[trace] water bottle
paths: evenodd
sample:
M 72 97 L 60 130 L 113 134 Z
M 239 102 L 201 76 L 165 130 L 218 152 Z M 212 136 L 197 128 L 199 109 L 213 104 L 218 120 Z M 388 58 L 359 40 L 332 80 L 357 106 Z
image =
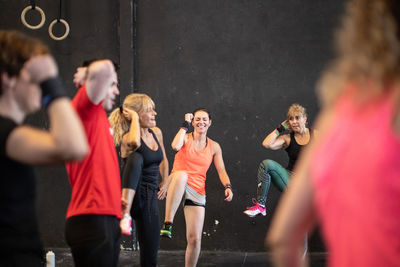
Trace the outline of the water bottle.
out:
M 53 251 L 49 251 L 48 253 L 47 251 L 46 258 L 46 267 L 55 267 L 55 255 Z

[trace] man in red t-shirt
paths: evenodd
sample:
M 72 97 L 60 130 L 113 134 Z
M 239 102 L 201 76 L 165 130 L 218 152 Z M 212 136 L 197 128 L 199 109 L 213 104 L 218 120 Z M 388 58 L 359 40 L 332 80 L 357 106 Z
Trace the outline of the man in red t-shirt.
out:
M 66 239 L 74 258 L 75 266 L 117 266 L 120 247 L 120 232 L 119 221 L 121 217 L 121 187 L 118 161 L 113 142 L 113 133 L 109 124 L 105 110 L 110 110 L 114 103 L 115 96 L 119 94 L 117 86 L 117 75 L 113 63 L 109 60 L 100 60 L 92 62 L 88 67 L 79 67 L 73 81 L 80 87 L 72 102 L 72 103 L 83 123 L 88 140 L 90 151 L 84 160 L 77 162 L 68 162 L 66 166 L 72 190 L 71 200 L 67 211 L 66 232 Z

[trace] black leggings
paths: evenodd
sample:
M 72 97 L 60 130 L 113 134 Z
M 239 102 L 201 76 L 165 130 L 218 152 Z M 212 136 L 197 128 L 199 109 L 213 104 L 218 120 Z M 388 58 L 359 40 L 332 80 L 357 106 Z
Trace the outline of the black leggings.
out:
M 67 218 L 65 232 L 66 236 L 66 240 L 71 249 L 74 261 L 76 267 L 116 267 L 118 262 L 120 247 L 120 237 L 121 235 L 119 223 L 119 219 L 115 216 L 103 215 L 80 215 Z
M 144 166 L 142 154 L 134 152 L 127 159 L 123 174 L 123 188 L 128 188 L 136 191 L 131 210 L 131 214 L 136 223 L 137 237 L 139 243 L 140 253 L 140 262 L 142 267 L 153 267 L 157 266 L 157 256 L 160 238 L 160 220 L 158 210 L 158 203 L 157 194 L 158 190 L 157 181 L 158 177 L 154 177 L 151 181 L 147 175 L 144 182 L 143 171 Z
M 132 215 L 136 223 L 137 235 L 138 240 L 140 249 L 140 261 L 142 267 L 153 267 L 157 266 L 157 255 L 159 246 L 160 238 L 160 221 L 158 211 L 158 205 L 152 207 L 152 209 L 148 209 L 148 207 L 142 207 L 140 211 L 134 210 Z M 157 191 L 153 191 L 155 195 L 157 195 Z

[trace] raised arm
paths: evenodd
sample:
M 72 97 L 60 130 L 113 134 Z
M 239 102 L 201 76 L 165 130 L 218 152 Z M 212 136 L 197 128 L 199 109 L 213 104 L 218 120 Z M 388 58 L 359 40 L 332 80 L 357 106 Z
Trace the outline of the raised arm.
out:
M 182 147 L 187 142 L 187 138 L 186 134 L 188 130 L 188 128 L 193 118 L 193 114 L 192 113 L 189 113 L 185 114 L 185 122 L 183 122 L 187 125 L 185 127 L 181 127 L 178 132 L 174 138 L 172 143 L 171 146 L 174 151 L 179 151 Z
M 68 98 L 64 97 L 58 97 L 49 103 L 47 110 L 50 122 L 50 130 L 46 131 L 37 129 L 27 126 L 22 126 L 18 127 L 11 132 L 7 140 L 6 147 L 6 152 L 9 157 L 15 160 L 29 164 L 44 164 L 60 162 L 67 160 L 78 160 L 83 158 L 88 152 L 88 146 L 85 134 L 80 119 L 72 107 Z M 50 55 L 45 55 L 32 58 L 26 64 L 21 74 L 30 76 L 31 81 L 38 84 L 56 78 L 58 74 L 57 66 L 53 59 Z M 61 85 L 53 82 L 50 86 L 50 90 L 61 90 L 61 88 L 54 88 Z
M 116 76 L 115 70 L 113 64 L 110 60 L 106 59 L 104 60 L 100 60 L 96 61 L 89 65 L 88 70 L 87 68 L 86 88 L 89 98 L 93 103 L 97 105 L 103 100 L 104 100 L 110 87 L 115 81 L 115 74 Z
M 285 135 L 280 135 L 283 131 L 287 129 L 288 126 L 286 121 L 283 121 L 278 128 L 274 130 L 269 134 L 265 138 L 262 143 L 263 147 L 268 148 L 266 149 L 277 150 L 283 148 L 285 148 L 287 144 L 287 139 Z
M 270 247 L 272 251 L 274 266 L 280 267 L 295 266 L 301 266 L 300 249 L 304 236 L 313 226 L 316 218 L 316 213 L 313 202 L 314 192 L 310 176 L 310 161 L 311 153 L 318 144 L 319 138 L 315 138 L 309 146 L 302 153 L 296 166 L 288 189 L 284 194 L 280 202 L 269 232 L 267 236 L 266 242 Z M 331 112 L 326 112 L 319 117 L 317 124 L 319 129 L 321 129 L 321 133 L 326 131 L 331 120 Z
M 169 183 L 168 177 L 169 171 L 169 165 L 168 160 L 166 156 L 163 140 L 162 130 L 157 127 L 153 127 L 155 128 L 152 128 L 154 132 L 155 133 L 161 147 L 163 155 L 163 159 L 159 167 L 162 180 L 159 186 L 160 189 L 158 193 L 158 199 L 161 200 L 165 198 L 166 196 Z
M 122 138 L 122 147 L 124 151 L 120 151 L 127 155 L 130 154 L 127 152 L 135 151 L 140 147 L 141 143 L 139 117 L 136 111 L 124 108 L 123 112 L 124 116 L 125 116 L 131 121 L 129 131 Z
M 222 154 L 222 150 L 220 146 L 217 142 L 213 141 L 213 142 L 214 164 L 217 170 L 219 177 L 220 180 L 222 184 L 225 188 L 225 201 L 231 201 L 233 197 L 233 194 L 229 177 L 226 171 L 224 163 Z

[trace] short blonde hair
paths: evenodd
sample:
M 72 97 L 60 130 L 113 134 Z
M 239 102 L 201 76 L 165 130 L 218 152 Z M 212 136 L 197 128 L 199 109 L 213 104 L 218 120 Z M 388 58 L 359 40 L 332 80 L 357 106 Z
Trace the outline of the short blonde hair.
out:
M 307 117 L 306 109 L 302 106 L 300 104 L 294 103 L 289 108 L 287 114 L 287 120 L 289 120 L 289 118 L 295 114 L 300 114 L 305 117 Z
M 117 146 L 121 144 L 122 139 L 123 135 L 129 131 L 130 126 L 130 122 L 125 117 L 122 112 L 122 108 L 134 110 L 138 113 L 142 111 L 147 111 L 155 109 L 155 105 L 153 101 L 149 96 L 145 94 L 134 93 L 129 95 L 125 98 L 121 108 L 117 108 L 112 111 L 108 119 L 113 129 L 114 133 L 114 144 Z

